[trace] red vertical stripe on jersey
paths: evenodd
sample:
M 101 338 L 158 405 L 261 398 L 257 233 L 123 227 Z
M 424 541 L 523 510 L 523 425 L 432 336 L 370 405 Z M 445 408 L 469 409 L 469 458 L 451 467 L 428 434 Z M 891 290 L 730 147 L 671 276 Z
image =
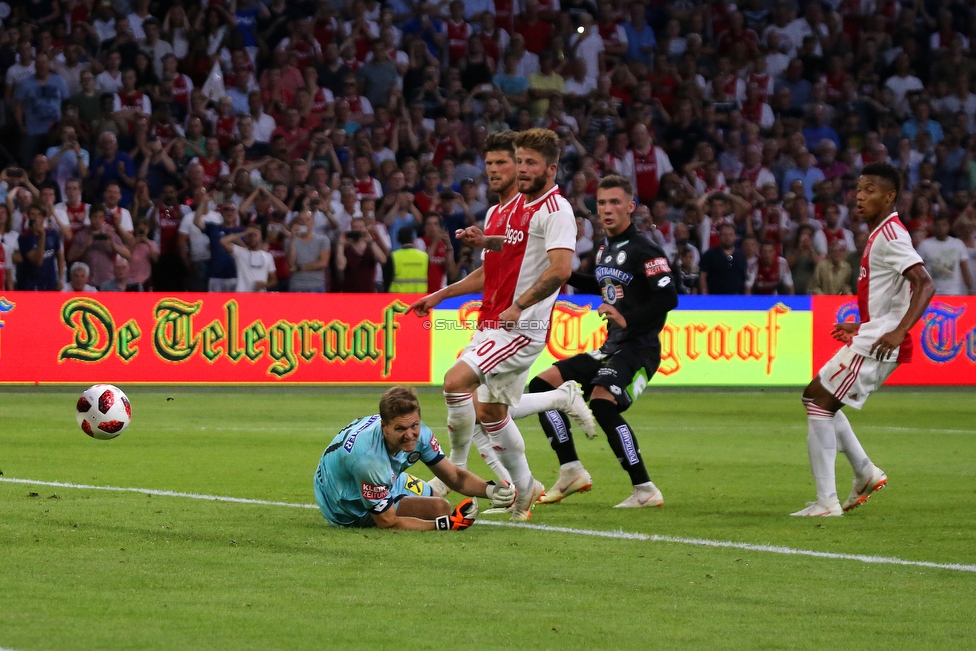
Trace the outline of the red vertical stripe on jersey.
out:
M 896 360 L 899 363 L 911 363 L 913 354 L 913 339 L 910 331 L 906 336 L 899 348 L 898 354 Z M 900 229 L 910 238 L 908 231 L 899 219 L 896 219 L 891 222 L 892 230 L 897 233 L 897 230 Z
M 522 269 L 529 233 L 529 225 L 536 212 L 551 205 L 558 209 L 558 186 L 554 186 L 532 202 L 526 202 L 524 196 L 520 194 L 503 207 L 499 206 L 487 220 L 486 235 L 499 235 L 505 237 L 505 243 L 501 252 L 486 252 L 484 260 L 485 277 L 484 296 L 478 324 L 480 328 L 497 328 L 498 316 L 514 302 L 516 289 Z
M 478 321 L 479 328 L 487 327 L 497 328 L 498 316 L 513 303 L 515 290 L 520 272 L 528 237 L 528 221 L 520 228 L 523 213 L 524 199 L 520 194 L 503 206 L 498 205 L 486 221 L 485 235 L 506 237 L 506 241 L 501 252 L 485 251 L 484 259 L 485 279 L 483 294 L 483 301 Z M 520 232 L 522 241 L 518 241 Z

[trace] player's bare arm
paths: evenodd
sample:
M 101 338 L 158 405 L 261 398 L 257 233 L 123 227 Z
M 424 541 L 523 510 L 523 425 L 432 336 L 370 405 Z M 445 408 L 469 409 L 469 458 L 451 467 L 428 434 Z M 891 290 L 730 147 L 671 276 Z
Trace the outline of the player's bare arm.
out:
M 486 236 L 482 230 L 476 226 L 470 226 L 464 229 L 458 229 L 455 234 L 456 239 L 460 240 L 462 243 L 477 249 L 481 248 L 498 252 L 501 252 L 504 242 L 504 236 Z
M 418 497 L 408 496 L 401 499 L 395 507 L 391 507 L 380 513 L 371 514 L 379 529 L 427 531 L 434 530 L 462 530 L 474 523 L 478 510 L 477 501 L 463 500 L 452 512 L 450 503 L 439 497 Z M 494 507 L 507 508 L 515 501 L 518 492 L 508 483 L 497 485 L 493 482 L 487 482 L 466 470 L 458 468 L 446 458 L 430 467 L 433 473 L 453 490 L 465 495 L 490 499 Z
M 416 301 L 408 307 L 408 312 L 412 311 L 421 317 L 427 316 L 432 309 L 445 299 L 482 291 L 484 284 L 484 276 L 483 267 L 480 267 L 460 281 L 443 288 Z
M 510 326 L 518 321 L 523 310 L 541 301 L 556 292 L 570 277 L 572 273 L 572 259 L 574 252 L 567 249 L 553 249 L 548 252 L 549 265 L 539 278 L 529 289 L 516 299 L 513 305 L 499 315 L 499 321 L 506 326 Z
M 468 470 L 459 468 L 448 459 L 444 458 L 436 464 L 428 468 L 451 489 L 469 497 L 484 497 L 492 500 L 494 506 L 505 508 L 515 501 L 516 493 L 514 488 L 506 483 L 498 484 L 486 481 Z
M 843 322 L 839 323 L 835 323 L 830 334 L 832 338 L 842 343 L 847 344 L 851 342 L 859 330 L 860 324 L 859 322 Z
M 923 315 L 935 293 L 935 286 L 923 264 L 916 264 L 905 271 L 903 274 L 911 284 L 912 292 L 908 309 L 904 317 L 895 329 L 879 338 L 871 347 L 869 353 L 880 361 L 889 360 L 893 353 L 897 352 L 908 333 Z
M 484 248 L 488 250 L 499 252 L 502 250 L 504 243 L 504 236 L 486 236 L 485 241 Z
M 421 497 L 415 498 L 403 497 L 396 508 L 392 507 L 380 513 L 371 514 L 378 528 L 382 529 L 399 530 L 430 531 L 436 528 L 436 518 L 449 515 L 451 511 L 450 503 L 443 498 L 429 497 Z

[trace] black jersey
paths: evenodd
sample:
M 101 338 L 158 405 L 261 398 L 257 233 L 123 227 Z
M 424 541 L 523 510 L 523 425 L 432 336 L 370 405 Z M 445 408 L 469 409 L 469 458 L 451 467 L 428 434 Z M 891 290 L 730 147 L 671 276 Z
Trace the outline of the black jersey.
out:
M 620 235 L 608 238 L 599 243 L 597 249 L 595 275 L 573 274 L 569 283 L 581 291 L 601 294 L 605 303 L 614 307 L 626 319 L 627 327 L 622 329 L 608 321 L 608 338 L 600 350 L 607 354 L 614 354 L 625 344 L 660 349 L 659 334 L 666 321 L 667 313 L 677 306 L 677 285 L 664 250 L 640 233 L 633 224 Z

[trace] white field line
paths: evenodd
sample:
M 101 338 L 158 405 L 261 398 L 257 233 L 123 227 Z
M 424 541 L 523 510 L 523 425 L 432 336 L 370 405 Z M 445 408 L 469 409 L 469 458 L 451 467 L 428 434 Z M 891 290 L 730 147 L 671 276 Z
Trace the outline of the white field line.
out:
M 40 481 L 25 479 L 0 477 L 0 482 L 68 488 L 91 490 L 100 490 L 118 492 L 127 492 L 170 497 L 179 497 L 211 501 L 297 508 L 318 509 L 317 504 L 302 504 L 223 496 L 219 496 L 151 489 L 124 487 L 102 486 L 89 485 L 61 482 Z
M 849 560 L 867 563 L 920 567 L 976 573 L 976 564 L 939 563 L 927 561 L 915 561 L 889 557 L 814 551 L 780 546 L 647 534 L 627 532 L 621 530 L 609 531 L 582 529 L 526 523 L 481 520 L 476 523 L 482 525 L 509 527 L 605 538 L 670 543 L 719 548 L 737 549 L 747 551 L 840 560 Z M 318 509 L 317 505 L 220 496 L 140 488 L 101 486 L 0 477 L 0 482 L 76 489 L 139 493 L 159 496 L 178 497 L 211 501 L 307 509 Z
M 585 530 L 537 524 L 496 521 L 478 521 L 479 524 L 513 527 L 610 538 L 644 540 L 654 542 L 661 542 L 711 547 L 741 549 L 741 550 L 842 560 L 853 560 L 869 563 L 914 566 L 962 571 L 976 573 L 976 565 L 968 564 L 947 564 L 924 561 L 913 561 L 889 557 L 848 554 L 798 549 L 781 546 L 762 545 L 729 541 L 718 541 L 706 539 L 643 534 L 618 531 Z

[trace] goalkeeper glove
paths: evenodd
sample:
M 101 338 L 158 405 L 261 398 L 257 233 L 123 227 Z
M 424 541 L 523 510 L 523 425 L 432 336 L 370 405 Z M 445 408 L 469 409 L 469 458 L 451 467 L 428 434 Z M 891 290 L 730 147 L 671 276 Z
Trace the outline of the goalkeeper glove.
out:
M 438 516 L 435 520 L 435 529 L 443 531 L 458 531 L 466 529 L 474 524 L 476 518 L 478 513 L 478 506 L 477 501 L 467 498 L 458 504 L 451 515 Z
M 514 504 L 517 497 L 517 491 L 508 481 L 503 481 L 501 485 L 497 485 L 494 481 L 488 481 L 486 489 L 486 495 L 491 500 L 493 508 L 499 508 L 504 509 Z

